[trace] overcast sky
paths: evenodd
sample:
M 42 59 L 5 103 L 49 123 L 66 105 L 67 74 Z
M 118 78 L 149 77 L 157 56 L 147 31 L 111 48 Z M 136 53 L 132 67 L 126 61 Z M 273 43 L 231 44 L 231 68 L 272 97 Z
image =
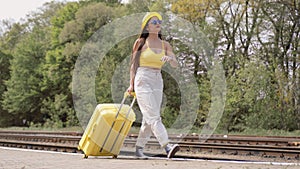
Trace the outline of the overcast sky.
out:
M 19 22 L 20 18 L 25 18 L 26 14 L 30 13 L 31 11 L 35 11 L 36 9 L 40 7 L 46 2 L 50 2 L 53 0 L 0 0 L 0 20 L 7 19 L 12 19 Z M 66 1 L 64 0 L 54 0 L 57 1 Z M 76 0 L 66 0 L 69 1 L 78 1 Z

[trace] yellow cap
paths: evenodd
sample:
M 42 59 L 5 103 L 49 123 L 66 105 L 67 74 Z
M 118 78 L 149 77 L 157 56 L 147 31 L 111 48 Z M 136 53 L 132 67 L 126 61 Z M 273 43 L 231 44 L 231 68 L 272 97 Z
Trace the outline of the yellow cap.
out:
M 155 12 L 147 12 L 147 13 L 144 17 L 142 21 L 141 30 L 142 32 L 144 28 L 149 20 L 150 19 L 155 16 L 158 17 L 159 20 L 162 20 L 162 17 L 159 13 Z

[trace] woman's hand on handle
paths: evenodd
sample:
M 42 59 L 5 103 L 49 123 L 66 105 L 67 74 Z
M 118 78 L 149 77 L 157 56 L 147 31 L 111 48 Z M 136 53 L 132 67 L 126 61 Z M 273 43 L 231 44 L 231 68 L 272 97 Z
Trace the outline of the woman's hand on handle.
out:
M 131 94 L 132 93 L 134 89 L 133 85 L 130 85 L 127 90 L 127 91 L 129 94 L 130 96 Z

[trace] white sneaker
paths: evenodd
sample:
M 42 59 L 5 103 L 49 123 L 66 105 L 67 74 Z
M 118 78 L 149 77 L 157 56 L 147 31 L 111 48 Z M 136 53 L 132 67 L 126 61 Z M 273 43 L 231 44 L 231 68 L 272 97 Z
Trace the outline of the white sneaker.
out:
M 176 153 L 177 152 L 181 149 L 180 148 L 178 144 L 168 144 L 165 148 L 167 154 L 167 158 L 173 158 Z
M 136 146 L 136 150 L 135 155 L 137 158 L 143 159 L 147 159 L 149 157 L 145 155 L 144 155 L 143 151 L 143 147 Z

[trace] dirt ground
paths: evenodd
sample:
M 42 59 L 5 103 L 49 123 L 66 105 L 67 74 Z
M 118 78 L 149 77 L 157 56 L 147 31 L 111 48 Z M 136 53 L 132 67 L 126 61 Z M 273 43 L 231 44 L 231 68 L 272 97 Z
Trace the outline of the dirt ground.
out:
M 83 159 L 81 154 L 61 153 L 57 152 L 41 151 L 20 149 L 0 147 L 0 169 L 98 169 L 102 168 L 105 169 L 122 169 L 120 168 L 129 169 L 183 169 L 181 168 L 188 169 L 190 168 L 195 169 L 199 168 L 204 169 L 300 169 L 300 163 L 272 163 L 274 164 L 266 163 L 255 163 L 227 162 L 213 161 L 197 160 L 175 159 L 155 159 L 141 160 L 124 156 L 119 156 L 118 159 L 113 159 L 110 157 L 90 157 L 87 159 Z

